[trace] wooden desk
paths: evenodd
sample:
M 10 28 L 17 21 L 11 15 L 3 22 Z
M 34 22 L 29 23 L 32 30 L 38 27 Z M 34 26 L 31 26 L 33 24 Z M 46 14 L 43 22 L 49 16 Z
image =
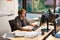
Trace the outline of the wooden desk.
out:
M 11 38 L 11 40 L 45 40 L 44 38 L 48 35 L 49 35 L 49 32 L 50 34 L 53 30 L 52 28 L 50 31 L 45 33 L 46 34 L 39 36 L 41 37 L 38 36 L 34 38 L 33 38 L 21 37 Z M 55 40 L 55 36 L 54 38 L 51 34 L 46 40 L 50 40 Z
M 27 37 L 16 37 L 16 38 L 11 38 L 11 40 L 45 40 L 46 39 L 46 40 L 56 40 L 56 38 L 51 35 L 50 35 L 53 30 L 52 28 L 49 32 L 47 32 L 44 35 L 38 36 L 34 38 L 27 38 Z M 37 30 L 34 31 L 41 31 L 42 27 L 39 27 Z M 18 32 L 19 30 L 17 30 Z M 50 35 L 50 36 L 49 36 Z
M 37 37 L 35 38 L 14 38 L 10 40 L 43 40 L 41 38 Z M 56 40 L 55 37 L 51 36 L 50 36 L 45 40 Z

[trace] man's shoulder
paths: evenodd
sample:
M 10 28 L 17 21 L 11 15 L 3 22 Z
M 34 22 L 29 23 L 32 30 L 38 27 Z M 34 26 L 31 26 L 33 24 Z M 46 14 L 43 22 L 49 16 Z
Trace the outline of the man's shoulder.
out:
M 18 17 L 18 16 L 14 18 L 16 19 L 20 18 Z
M 16 16 L 14 20 L 16 21 L 20 20 L 19 19 L 18 15 L 17 18 Z
M 17 18 L 18 18 L 18 16 L 14 17 Z

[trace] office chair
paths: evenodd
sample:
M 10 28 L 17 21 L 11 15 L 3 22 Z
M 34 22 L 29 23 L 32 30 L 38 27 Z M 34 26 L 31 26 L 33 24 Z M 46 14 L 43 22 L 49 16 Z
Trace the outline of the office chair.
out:
M 17 26 L 16 25 L 15 20 L 9 20 L 9 22 L 12 32 L 16 30 L 17 30 Z

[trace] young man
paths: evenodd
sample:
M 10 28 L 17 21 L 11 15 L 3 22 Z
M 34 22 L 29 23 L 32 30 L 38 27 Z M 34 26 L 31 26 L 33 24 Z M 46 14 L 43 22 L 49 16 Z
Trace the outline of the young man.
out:
M 27 29 L 23 28 L 24 26 L 29 25 L 35 27 L 33 26 L 37 26 L 36 25 L 29 22 L 26 18 L 26 10 L 24 9 L 22 9 L 18 11 L 18 15 L 15 19 L 18 30 L 28 31 L 32 31 L 32 29 Z

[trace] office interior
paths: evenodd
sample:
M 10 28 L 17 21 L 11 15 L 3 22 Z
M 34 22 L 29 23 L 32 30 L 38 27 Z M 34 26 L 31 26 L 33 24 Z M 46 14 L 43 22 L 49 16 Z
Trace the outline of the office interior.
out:
M 40 33 L 40 36 L 38 35 L 38 37 L 36 38 L 35 36 L 34 38 L 29 38 L 29 37 L 17 37 L 17 38 L 14 37 L 10 39 L 10 38 L 7 37 L 7 39 L 6 40 L 37 40 L 38 39 L 38 40 L 60 40 L 60 0 L 0 0 L 0 37 L 2 37 L 3 36 L 3 38 L 2 39 L 5 39 L 3 35 L 5 35 L 6 34 L 7 35 L 8 33 L 14 33 L 15 31 L 13 31 L 9 22 L 11 20 L 15 19 L 15 17 L 17 17 L 18 16 L 18 12 L 19 10 L 24 9 L 26 10 L 26 17 L 29 21 L 37 25 L 40 26 L 37 28 L 36 31 L 39 29 L 39 27 L 41 27 L 40 29 L 40 31 L 38 31 Z M 51 18 L 49 18 L 49 20 L 46 18 L 46 22 L 42 16 L 42 15 L 45 15 L 45 14 L 47 15 L 50 12 L 48 11 L 49 9 L 51 10 L 51 14 L 54 14 L 52 15 Z M 43 21 L 45 21 L 45 24 L 41 24 L 41 20 L 43 19 Z M 49 21 L 51 19 L 54 21 L 50 23 Z M 41 35 L 44 35 L 44 37 L 42 36 L 42 39 L 41 38 L 37 38 L 40 37 Z M 55 16 L 53 17 L 53 15 L 57 15 L 56 19 Z M 47 32 L 47 34 L 45 35 L 44 33 L 46 33 Z M 46 25 L 46 29 L 44 29 Z M 27 31 L 27 32 L 31 32 L 31 31 Z M 17 34 L 19 31 L 17 31 Z M 35 31 L 33 31 L 33 34 Z M 18 34 L 18 35 L 21 35 L 21 34 Z M 47 18 L 48 16 L 46 16 Z M 51 25 L 51 28 L 50 25 Z M 41 25 L 43 25 L 41 26 Z M 52 25 L 54 25 L 52 26 Z M 12 23 L 13 24 L 13 23 Z M 42 27 L 43 26 L 43 27 Z M 21 31 L 20 31 L 21 32 Z M 11 35 L 11 34 L 10 34 Z M 25 35 L 26 36 L 26 35 Z

